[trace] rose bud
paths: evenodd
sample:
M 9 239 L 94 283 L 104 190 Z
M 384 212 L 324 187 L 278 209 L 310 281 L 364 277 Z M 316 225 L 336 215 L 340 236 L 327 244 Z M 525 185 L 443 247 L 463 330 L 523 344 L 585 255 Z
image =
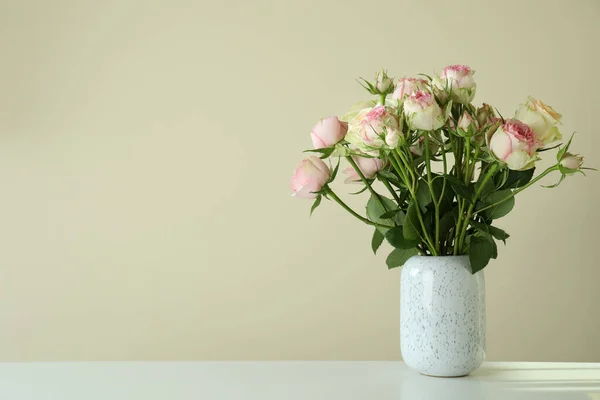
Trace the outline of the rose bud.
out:
M 376 74 L 376 78 L 375 87 L 380 94 L 386 94 L 393 90 L 393 82 L 392 77 L 391 79 L 383 69 L 382 71 Z
M 472 118 L 470 114 L 466 111 L 464 111 L 458 122 L 458 128 L 465 132 L 466 133 L 468 133 L 472 134 L 476 129 L 477 131 L 477 121 Z
M 575 155 L 568 152 L 565 152 L 560 161 L 560 165 L 571 170 L 580 170 L 583 164 L 583 157 L 579 155 Z
M 411 153 L 418 157 L 422 156 L 425 152 L 424 137 L 422 136 L 408 149 L 412 152 Z M 429 148 L 430 154 L 436 154 L 438 151 L 440 147 L 435 141 L 431 140 L 429 140 Z
M 318 192 L 327 183 L 330 178 L 331 174 L 329 167 L 319 158 L 315 156 L 311 156 L 300 163 L 297 167 L 290 183 L 293 191 L 293 196 L 311 199 L 316 198 L 317 194 L 314 192 Z
M 348 129 L 348 123 L 341 121 L 335 116 L 330 116 L 319 121 L 313 128 L 311 133 L 311 137 L 314 148 L 316 149 L 329 147 L 334 145 L 344 138 Z
M 488 104 L 484 103 L 483 105 L 476 110 L 476 118 L 478 123 L 480 127 L 484 127 L 492 123 L 495 117 L 495 113 L 493 107 Z
M 378 171 L 382 169 L 383 165 L 383 161 L 378 158 L 371 158 L 356 156 L 351 156 L 356 163 L 365 178 L 370 179 L 374 177 Z M 357 172 L 353 167 L 347 167 L 344 171 L 348 176 L 345 182 L 348 183 L 360 182 L 361 178 Z

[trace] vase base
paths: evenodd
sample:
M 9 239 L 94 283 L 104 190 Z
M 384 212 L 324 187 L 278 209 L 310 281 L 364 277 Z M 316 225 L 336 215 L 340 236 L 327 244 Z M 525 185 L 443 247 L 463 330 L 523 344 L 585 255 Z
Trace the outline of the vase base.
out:
M 460 378 L 468 376 L 469 374 L 460 375 L 452 376 L 436 375 L 432 375 L 419 372 L 419 374 L 423 375 L 424 376 L 438 378 Z

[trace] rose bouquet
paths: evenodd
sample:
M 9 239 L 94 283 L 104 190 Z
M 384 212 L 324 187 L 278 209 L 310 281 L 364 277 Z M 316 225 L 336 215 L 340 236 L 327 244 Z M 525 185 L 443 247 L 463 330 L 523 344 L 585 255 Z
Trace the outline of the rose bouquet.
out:
M 519 107 L 512 118 L 505 118 L 487 103 L 477 107 L 472 104 L 477 89 L 473 70 L 463 65 L 450 65 L 437 76 L 405 77 L 395 81 L 383 71 L 377 74 L 375 81 L 359 81 L 375 99 L 355 105 L 347 114 L 340 118 L 333 116 L 322 119 L 312 128 L 311 137 L 314 148 L 306 151 L 318 153 L 302 161 L 295 171 L 290 185 L 295 196 L 314 200 L 310 214 L 320 205 L 323 198 L 334 201 L 359 220 L 374 227 L 372 248 L 375 253 L 385 239 L 394 249 L 387 258 L 388 268 L 401 266 L 415 254 L 436 256 L 468 255 L 474 273 L 484 268 L 492 258 L 497 258 L 497 241 L 505 242 L 509 235 L 494 223 L 511 211 L 515 203 L 515 196 L 554 171 L 560 176 L 558 182 L 548 187 L 557 187 L 566 176 L 584 172 L 583 157 L 569 153 L 572 136 L 566 144 L 553 144 L 563 138 L 558 128 L 561 117 L 553 108 L 531 97 Z M 370 195 L 364 216 L 351 208 L 330 188 L 330 183 L 337 177 L 341 159 L 347 160 L 346 181 L 363 185 L 356 193 L 368 191 Z M 535 164 L 546 151 L 556 149 L 556 163 L 537 175 Z

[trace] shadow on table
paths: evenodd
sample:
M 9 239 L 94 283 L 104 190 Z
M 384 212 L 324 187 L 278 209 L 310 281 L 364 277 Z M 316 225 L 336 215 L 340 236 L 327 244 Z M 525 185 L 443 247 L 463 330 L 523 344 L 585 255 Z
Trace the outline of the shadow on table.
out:
M 520 380 L 502 379 L 494 376 L 493 371 L 484 371 L 485 373 L 462 378 L 436 378 L 415 374 L 402 381 L 400 398 L 408 400 L 414 399 L 423 400 L 450 400 L 479 399 L 492 400 L 496 399 L 535 400 L 540 399 L 583 400 L 600 399 L 600 379 L 539 380 L 529 379 Z

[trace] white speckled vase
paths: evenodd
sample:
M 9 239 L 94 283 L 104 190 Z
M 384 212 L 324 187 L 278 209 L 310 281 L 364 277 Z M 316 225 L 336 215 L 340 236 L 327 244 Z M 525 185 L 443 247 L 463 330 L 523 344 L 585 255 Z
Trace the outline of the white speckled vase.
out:
M 425 375 L 445 377 L 455 377 L 467 375 L 478 368 L 486 357 L 486 341 L 485 337 L 486 325 L 485 292 L 484 276 L 482 271 L 472 274 L 468 256 L 450 256 L 442 257 L 414 256 L 405 263 L 401 272 L 401 327 L 401 350 L 404 361 L 410 367 Z

